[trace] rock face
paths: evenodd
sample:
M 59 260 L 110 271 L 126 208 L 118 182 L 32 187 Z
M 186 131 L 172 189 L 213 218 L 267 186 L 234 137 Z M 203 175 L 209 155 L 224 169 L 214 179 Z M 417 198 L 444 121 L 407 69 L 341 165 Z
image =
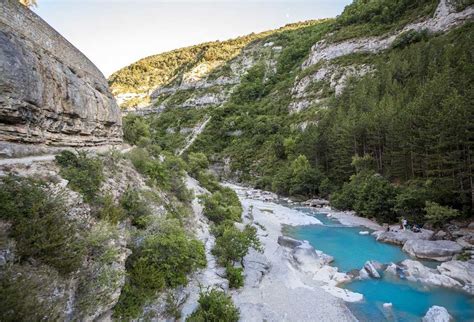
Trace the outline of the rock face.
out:
M 443 275 L 447 276 L 460 282 L 464 285 L 463 289 L 471 294 L 474 294 L 474 263 L 470 261 L 468 262 L 454 260 L 447 262 L 443 263 L 438 267 L 438 271 Z
M 327 61 L 350 54 L 359 53 L 377 53 L 387 49 L 391 46 L 398 36 L 405 32 L 412 31 L 420 31 L 425 30 L 431 33 L 445 31 L 470 19 L 474 16 L 474 8 L 470 7 L 458 13 L 448 0 L 441 0 L 436 11 L 435 16 L 424 21 L 406 25 L 399 33 L 388 36 L 366 38 L 352 39 L 334 44 L 335 43 L 329 43 L 325 40 L 320 41 L 313 46 L 309 57 L 303 64 L 303 69 L 316 64 L 323 60 Z
M 418 234 L 408 230 L 390 231 L 377 231 L 373 233 L 377 241 L 389 243 L 402 246 L 409 240 L 425 240 L 430 239 L 433 234 L 433 231 L 423 229 Z
M 453 241 L 441 240 L 432 241 L 426 240 L 414 240 L 412 239 L 407 241 L 404 245 L 403 250 L 413 256 L 418 258 L 431 259 L 439 261 L 446 261 L 451 259 L 456 254 L 460 253 L 462 250 L 462 246 Z
M 439 273 L 436 269 L 432 269 L 423 265 L 423 264 L 417 261 L 407 259 L 402 262 L 398 265 L 392 263 L 392 264 L 388 266 L 385 272 L 398 276 L 403 275 L 403 277 L 412 282 L 417 282 L 433 286 L 451 287 L 456 288 L 461 288 L 461 284 L 454 279 L 448 276 Z
M 105 77 L 85 56 L 38 16 L 14 0 L 7 0 L 0 3 L 0 141 L 4 142 L 53 146 L 89 146 L 122 142 L 121 117 L 119 109 L 109 90 Z
M 448 322 L 453 321 L 453 319 L 446 309 L 446 308 L 439 306 L 432 306 L 427 312 L 425 316 L 423 317 L 422 321 L 425 322 Z

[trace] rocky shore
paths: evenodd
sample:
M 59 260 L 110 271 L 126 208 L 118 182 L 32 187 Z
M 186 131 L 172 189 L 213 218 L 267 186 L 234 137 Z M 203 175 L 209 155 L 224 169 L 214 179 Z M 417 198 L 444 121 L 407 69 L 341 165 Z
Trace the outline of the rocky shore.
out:
M 277 197 L 272 193 L 244 188 L 233 185 L 228 185 L 237 192 L 244 208 L 244 223 L 250 223 L 258 229 L 258 235 L 264 248 L 263 254 L 253 251 L 244 258 L 245 274 L 245 285 L 241 290 L 231 292 L 234 300 L 241 312 L 241 320 L 246 321 L 282 321 L 286 320 L 301 321 L 355 321 L 356 319 L 345 305 L 345 301 L 352 302 L 362 300 L 362 295 L 337 287 L 342 283 L 347 281 L 351 278 L 344 273 L 338 272 L 337 268 L 329 265 L 333 258 L 314 249 L 308 242 L 303 242 L 282 236 L 282 228 L 286 225 L 295 226 L 300 225 L 321 224 L 319 220 L 296 210 L 275 203 Z

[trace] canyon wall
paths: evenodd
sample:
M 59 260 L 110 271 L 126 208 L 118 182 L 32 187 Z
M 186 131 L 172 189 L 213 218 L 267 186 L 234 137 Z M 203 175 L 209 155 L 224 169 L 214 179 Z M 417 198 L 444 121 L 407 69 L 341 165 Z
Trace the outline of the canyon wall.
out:
M 120 143 L 122 139 L 121 118 L 120 111 L 110 91 L 105 77 L 89 59 L 37 15 L 14 0 L 5 0 L 0 3 L 0 148 L 0 155 L 11 155 L 13 150 L 7 147 L 22 145 L 33 150 L 39 146 L 67 146 L 78 147 Z

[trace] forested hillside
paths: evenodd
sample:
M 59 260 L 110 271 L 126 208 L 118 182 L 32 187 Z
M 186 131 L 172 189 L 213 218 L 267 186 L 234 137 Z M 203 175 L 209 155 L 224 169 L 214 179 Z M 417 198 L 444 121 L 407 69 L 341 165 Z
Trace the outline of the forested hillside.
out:
M 242 48 L 240 53 L 221 67 L 203 76 L 200 81 L 210 85 L 184 89 L 178 81 L 164 99 L 162 90 L 154 88 L 160 94 L 152 98 L 152 105 L 161 106 L 161 114 L 146 117 L 130 116 L 126 118 L 125 131 L 126 139 L 133 141 L 139 131 L 149 138 L 141 144 L 156 144 L 162 149 L 176 151 L 188 140 L 191 129 L 211 117 L 203 132 L 197 136 L 189 151 L 205 153 L 215 166 L 220 166 L 222 175 L 285 195 L 305 197 L 317 195 L 330 198 L 333 205 L 341 209 L 353 209 L 362 215 L 383 221 L 395 222 L 403 216 L 420 223 L 441 224 L 445 219 L 471 217 L 473 212 L 474 194 L 473 170 L 474 128 L 474 30 L 472 1 L 440 2 L 434 0 L 360 1 L 355 0 L 337 19 L 300 25 L 296 28 L 268 34 Z M 193 95 L 209 95 L 223 90 L 215 86 L 213 74 L 238 65 L 239 60 L 250 60 L 238 81 L 227 86 L 225 98 L 205 105 L 184 104 Z M 164 101 L 172 102 L 165 106 L 160 105 Z

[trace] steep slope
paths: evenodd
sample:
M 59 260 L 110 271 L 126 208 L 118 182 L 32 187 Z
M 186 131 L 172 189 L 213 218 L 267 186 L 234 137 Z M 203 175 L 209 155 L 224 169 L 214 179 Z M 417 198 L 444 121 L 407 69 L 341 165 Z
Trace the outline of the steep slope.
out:
M 301 195 L 333 195 L 335 203 L 341 208 L 354 209 L 365 215 L 391 221 L 402 215 L 413 217 L 415 221 L 425 221 L 425 200 L 459 209 L 467 215 L 472 212 L 474 201 L 472 135 L 473 104 L 472 47 L 474 9 L 470 1 L 392 1 L 355 1 L 335 20 L 316 22 L 306 26 L 271 34 L 244 47 L 239 55 L 192 86 L 180 81 L 169 87 L 150 88 L 155 104 L 148 111 L 162 113 L 139 121 L 131 115 L 124 131 L 133 134 L 138 123 L 148 128 L 151 141 L 168 150 L 176 151 L 184 147 L 195 127 L 211 116 L 205 128 L 188 150 L 206 153 L 221 173 L 282 194 Z M 356 171 L 368 170 L 362 173 L 352 192 L 346 187 L 342 195 L 337 193 Z M 220 70 L 240 70 L 242 77 L 232 73 L 230 85 L 223 85 L 213 80 L 222 80 Z M 382 190 L 357 192 L 365 180 L 375 180 Z M 414 190 L 421 193 L 411 205 L 404 196 Z M 383 198 L 369 206 L 366 198 Z M 360 194 L 360 203 L 354 205 L 355 193 Z M 373 172 L 381 174 L 380 180 L 372 176 Z M 354 156 L 364 159 L 352 163 Z M 405 184 L 400 188 L 389 183 Z
M 16 143 L 27 144 L 22 149 L 36 151 L 39 144 L 47 146 L 88 146 L 121 143 L 121 116 L 117 105 L 109 90 L 105 77 L 85 56 L 38 16 L 15 0 L 1 1 L 0 8 L 0 138 L 2 151 L 0 155 L 11 155 L 17 153 Z

